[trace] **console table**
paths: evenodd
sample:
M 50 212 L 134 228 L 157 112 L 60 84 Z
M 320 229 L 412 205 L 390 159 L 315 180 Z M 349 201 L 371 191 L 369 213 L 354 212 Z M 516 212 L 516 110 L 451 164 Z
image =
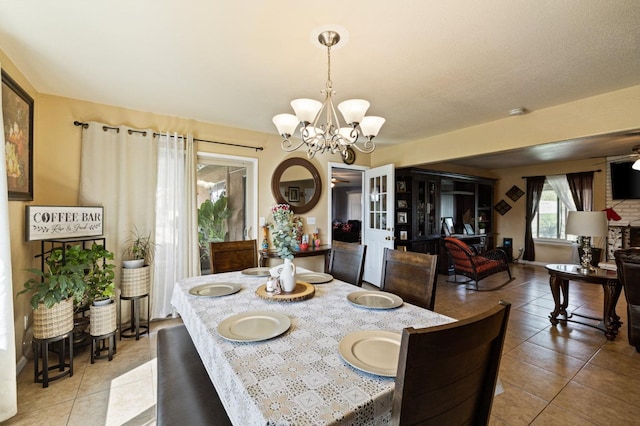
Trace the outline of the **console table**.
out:
M 550 286 L 555 304 L 554 311 L 550 313 L 549 319 L 552 325 L 557 325 L 559 321 L 566 321 L 579 323 L 602 330 L 608 340 L 614 340 L 621 325 L 620 318 L 614 310 L 621 292 L 622 286 L 618 280 L 617 273 L 614 271 L 597 268 L 593 271 L 582 273 L 580 265 L 566 264 L 550 264 L 545 266 L 550 275 Z M 603 318 L 597 318 L 574 313 L 567 314 L 569 281 L 577 281 L 602 285 L 604 294 Z M 597 326 L 571 319 L 575 316 L 600 321 Z M 558 319 L 559 314 L 565 317 Z
M 331 249 L 331 245 L 320 245 L 319 247 L 315 248 L 310 247 L 305 250 L 296 250 L 294 253 L 294 258 L 308 257 L 313 256 L 318 256 L 322 255 L 325 256 L 325 266 Z M 263 250 L 263 249 L 259 251 L 259 266 L 263 267 L 266 266 L 267 259 L 272 258 L 279 258 L 279 257 L 276 251 L 272 249 Z

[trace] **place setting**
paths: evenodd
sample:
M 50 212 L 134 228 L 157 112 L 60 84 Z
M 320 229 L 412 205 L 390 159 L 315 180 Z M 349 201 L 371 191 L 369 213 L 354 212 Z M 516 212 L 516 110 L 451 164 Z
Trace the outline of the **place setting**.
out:
M 265 277 L 270 276 L 270 268 L 266 267 L 251 267 L 253 268 L 248 268 L 241 271 L 241 274 L 246 275 L 257 277 Z
M 399 307 L 403 304 L 403 299 L 400 297 L 392 293 L 381 291 L 372 291 L 364 290 L 351 293 L 347 295 L 347 300 L 357 306 L 370 309 L 393 309 Z
M 332 275 L 326 273 L 312 272 L 305 273 L 301 273 L 297 274 L 297 278 L 305 282 L 312 284 L 322 284 L 330 282 L 334 279 Z
M 190 289 L 189 292 L 192 295 L 200 297 L 220 297 L 233 294 L 239 292 L 243 286 L 239 283 L 225 282 L 216 282 L 214 283 L 208 283 L 196 286 Z
M 401 343 L 401 333 L 392 331 L 380 330 L 363 330 L 350 333 L 343 338 L 339 344 L 339 352 L 342 358 L 350 365 L 356 369 L 364 372 L 385 377 L 395 377 L 396 375 Z
M 278 336 L 284 333 L 290 328 L 291 324 L 289 317 L 283 314 L 269 311 L 252 311 L 237 314 L 229 317 L 220 322 L 217 328 L 218 334 L 225 339 L 236 342 L 256 342 L 270 339 Z

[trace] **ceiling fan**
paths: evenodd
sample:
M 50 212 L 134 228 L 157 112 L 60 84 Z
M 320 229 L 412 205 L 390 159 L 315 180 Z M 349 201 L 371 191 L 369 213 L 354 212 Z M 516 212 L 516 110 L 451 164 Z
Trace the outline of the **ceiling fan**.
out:
M 351 183 L 349 182 L 351 181 L 347 180 L 340 179 L 333 177 L 331 179 L 331 187 L 333 188 L 338 183 Z
M 640 170 L 640 145 L 636 145 L 632 147 L 632 152 L 628 154 L 624 154 L 607 157 L 606 162 L 607 164 L 612 163 L 616 163 L 627 162 L 631 161 L 636 160 L 633 167 Z M 598 163 L 603 164 L 604 163 Z

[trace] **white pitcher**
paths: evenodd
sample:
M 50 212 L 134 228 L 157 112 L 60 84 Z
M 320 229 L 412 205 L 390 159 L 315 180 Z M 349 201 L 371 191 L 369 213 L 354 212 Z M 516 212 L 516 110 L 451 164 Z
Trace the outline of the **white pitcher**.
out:
M 284 292 L 291 292 L 295 289 L 296 283 L 296 268 L 290 259 L 284 259 L 284 263 L 281 267 L 279 276 L 281 285 Z

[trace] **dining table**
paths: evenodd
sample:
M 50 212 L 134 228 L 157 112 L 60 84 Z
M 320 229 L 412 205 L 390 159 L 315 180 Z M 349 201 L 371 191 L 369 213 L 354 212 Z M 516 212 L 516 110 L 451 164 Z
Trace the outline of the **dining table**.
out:
M 382 336 L 386 334 L 399 335 L 405 327 L 427 327 L 453 322 L 455 319 L 401 301 L 389 309 L 358 303 L 366 290 L 328 276 L 328 282 L 313 284 L 298 281 L 305 288 L 301 297 L 272 296 L 264 291 L 268 278 L 236 271 L 188 278 L 176 283 L 171 302 L 182 318 L 214 386 L 233 425 L 270 425 L 389 424 L 396 373 L 386 374 L 375 367 L 363 366 L 343 349 L 347 339 L 360 333 Z M 265 339 L 238 339 L 223 326 L 235 318 L 265 314 L 284 319 L 290 325 L 278 335 Z M 226 295 L 220 296 L 196 291 L 208 285 L 228 285 L 234 289 Z M 398 360 L 376 359 L 385 352 L 377 353 L 375 340 L 363 356 L 385 363 L 392 362 L 392 370 L 396 368 Z M 313 271 L 297 268 L 298 277 Z

